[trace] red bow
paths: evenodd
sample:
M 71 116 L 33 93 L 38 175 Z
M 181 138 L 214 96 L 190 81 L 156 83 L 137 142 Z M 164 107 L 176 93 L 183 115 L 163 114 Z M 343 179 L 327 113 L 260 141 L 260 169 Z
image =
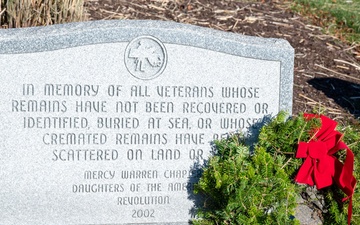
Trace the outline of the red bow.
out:
M 324 116 L 320 116 L 322 125 L 320 129 L 317 130 L 315 134 L 309 142 L 300 142 L 297 149 L 296 158 L 306 158 L 303 164 L 300 168 L 295 180 L 297 182 L 307 184 L 312 186 L 316 184 L 317 190 L 326 187 L 331 186 L 334 180 L 340 188 L 348 197 L 343 199 L 343 201 L 349 199 L 348 216 L 348 224 L 350 224 L 352 213 L 352 198 L 356 184 L 356 180 L 353 175 L 354 155 L 347 145 L 341 141 L 342 135 L 341 133 L 335 130 L 337 123 L 329 118 Z M 346 150 L 347 152 L 346 158 L 343 165 L 333 154 L 340 150 Z M 319 116 L 312 114 L 303 114 L 306 119 L 318 118 Z

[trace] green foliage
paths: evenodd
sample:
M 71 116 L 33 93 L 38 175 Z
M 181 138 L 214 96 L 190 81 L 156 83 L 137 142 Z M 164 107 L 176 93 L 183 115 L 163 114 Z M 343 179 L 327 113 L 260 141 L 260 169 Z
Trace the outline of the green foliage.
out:
M 328 213 L 324 213 L 324 224 L 335 224 L 333 225 L 347 224 L 347 216 L 348 202 L 342 203 L 342 198 L 346 197 L 334 184 L 331 188 L 323 190 L 323 195 L 324 193 L 326 203 L 328 207 Z M 360 175 L 360 125 L 349 125 L 342 127 L 338 127 L 339 131 L 344 134 L 343 140 L 353 152 L 355 157 L 354 170 L 354 175 L 359 181 Z M 353 207 L 352 224 L 360 224 L 360 191 L 358 186 L 355 190 L 353 197 Z M 340 159 L 345 157 L 344 156 L 345 151 L 341 151 L 339 157 Z
M 344 134 L 344 141 L 352 151 L 354 153 L 355 159 L 355 166 L 354 164 L 355 172 L 355 177 L 360 178 L 360 125 L 356 125 L 358 126 L 346 126 L 338 130 Z M 359 210 L 360 208 L 360 204 L 358 208 Z
M 195 187 L 195 193 L 201 193 L 206 196 L 206 200 L 202 208 L 198 212 L 199 219 L 193 222 L 198 225 L 223 224 L 298 224 L 297 220 L 290 219 L 294 212 L 296 205 L 295 197 L 301 192 L 305 191 L 306 186 L 294 184 L 293 180 L 303 160 L 295 158 L 298 142 L 310 140 L 314 130 L 322 125 L 320 119 L 305 120 L 302 115 L 288 119 L 286 114 L 282 112 L 261 129 L 258 141 L 255 146 L 253 156 L 249 154 L 249 147 L 242 143 L 237 134 L 226 140 L 220 140 L 215 142 L 217 154 L 211 157 L 199 182 Z M 335 184 L 333 186 L 320 190 L 319 193 L 324 196 L 326 206 L 323 210 L 324 224 L 347 224 L 347 216 L 348 202 L 342 202 L 342 198 L 346 197 Z M 359 178 L 360 172 L 360 127 L 352 125 L 338 128 L 340 132 L 344 134 L 343 140 L 352 150 L 355 156 L 355 164 L 354 171 L 355 177 Z M 353 211 L 352 224 L 360 224 L 360 192 L 358 187 L 353 197 Z M 345 151 L 339 151 L 338 157 L 342 161 L 345 157 Z
M 311 18 L 316 24 L 321 26 L 332 33 L 334 33 L 341 38 L 343 37 L 349 41 L 350 43 L 355 42 L 360 42 L 360 0 L 354 0 L 350 1 L 344 0 L 296 0 L 293 5 L 293 9 Z
M 296 172 L 302 163 L 302 159 L 296 159 L 295 157 L 297 146 L 300 141 L 307 141 L 311 138 L 309 131 L 315 129 L 320 126 L 321 121 L 317 119 L 306 121 L 302 115 L 289 119 L 285 112 L 280 112 L 272 121 L 261 129 L 259 137 L 258 146 L 264 147 L 274 158 L 278 163 L 284 167 L 286 172 L 290 178 L 294 178 Z
M 200 209 L 199 214 L 200 220 L 194 221 L 194 224 L 296 224 L 297 221 L 291 219 L 296 205 L 296 195 L 295 186 L 280 165 L 275 162 L 272 156 L 261 147 L 256 147 L 256 153 L 253 157 L 249 155 L 249 148 L 239 141 L 236 135 L 227 140 L 216 141 L 216 146 L 218 151 L 217 155 L 212 157 L 199 182 L 195 187 L 195 193 L 204 193 L 207 198 L 202 209 Z

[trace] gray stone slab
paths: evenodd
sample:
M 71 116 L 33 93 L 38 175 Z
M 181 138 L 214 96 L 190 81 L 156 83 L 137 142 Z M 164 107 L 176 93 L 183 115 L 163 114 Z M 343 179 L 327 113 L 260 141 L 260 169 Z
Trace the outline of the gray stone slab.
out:
M 197 198 L 192 195 L 193 184 L 200 176 L 197 166 L 201 166 L 210 154 L 212 140 L 223 137 L 228 133 L 258 129 L 254 124 L 260 123 L 264 117 L 276 115 L 281 109 L 291 113 L 294 51 L 286 40 L 251 37 L 172 22 L 148 21 L 97 21 L 44 27 L 0 30 L 0 192 L 0 224 L 187 224 L 192 217 Z

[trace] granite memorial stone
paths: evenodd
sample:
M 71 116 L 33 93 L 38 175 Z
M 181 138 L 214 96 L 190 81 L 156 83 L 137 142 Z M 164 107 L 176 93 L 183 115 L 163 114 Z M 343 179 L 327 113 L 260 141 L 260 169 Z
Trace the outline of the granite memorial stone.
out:
M 222 138 L 229 132 L 246 131 L 253 125 L 262 121 L 265 116 L 275 116 L 281 109 L 291 113 L 292 102 L 293 68 L 294 50 L 286 40 L 250 37 L 172 22 L 148 21 L 99 21 L 31 28 L 0 30 L 0 216 L 0 224 L 156 224 L 187 224 L 193 215 L 194 200 L 192 194 L 193 184 L 201 175 L 193 166 L 203 164 L 210 154 L 212 140 Z

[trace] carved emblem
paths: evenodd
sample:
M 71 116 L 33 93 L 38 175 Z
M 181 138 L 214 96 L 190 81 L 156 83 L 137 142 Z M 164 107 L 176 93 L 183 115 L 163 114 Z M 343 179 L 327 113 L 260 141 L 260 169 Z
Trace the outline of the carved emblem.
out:
M 160 75 L 164 70 L 166 66 L 167 60 L 167 55 L 166 50 L 163 44 L 157 39 L 153 37 L 149 36 L 143 36 L 135 39 L 130 42 L 126 48 L 125 53 L 125 64 L 128 70 L 131 74 L 137 78 L 142 79 L 152 79 Z

